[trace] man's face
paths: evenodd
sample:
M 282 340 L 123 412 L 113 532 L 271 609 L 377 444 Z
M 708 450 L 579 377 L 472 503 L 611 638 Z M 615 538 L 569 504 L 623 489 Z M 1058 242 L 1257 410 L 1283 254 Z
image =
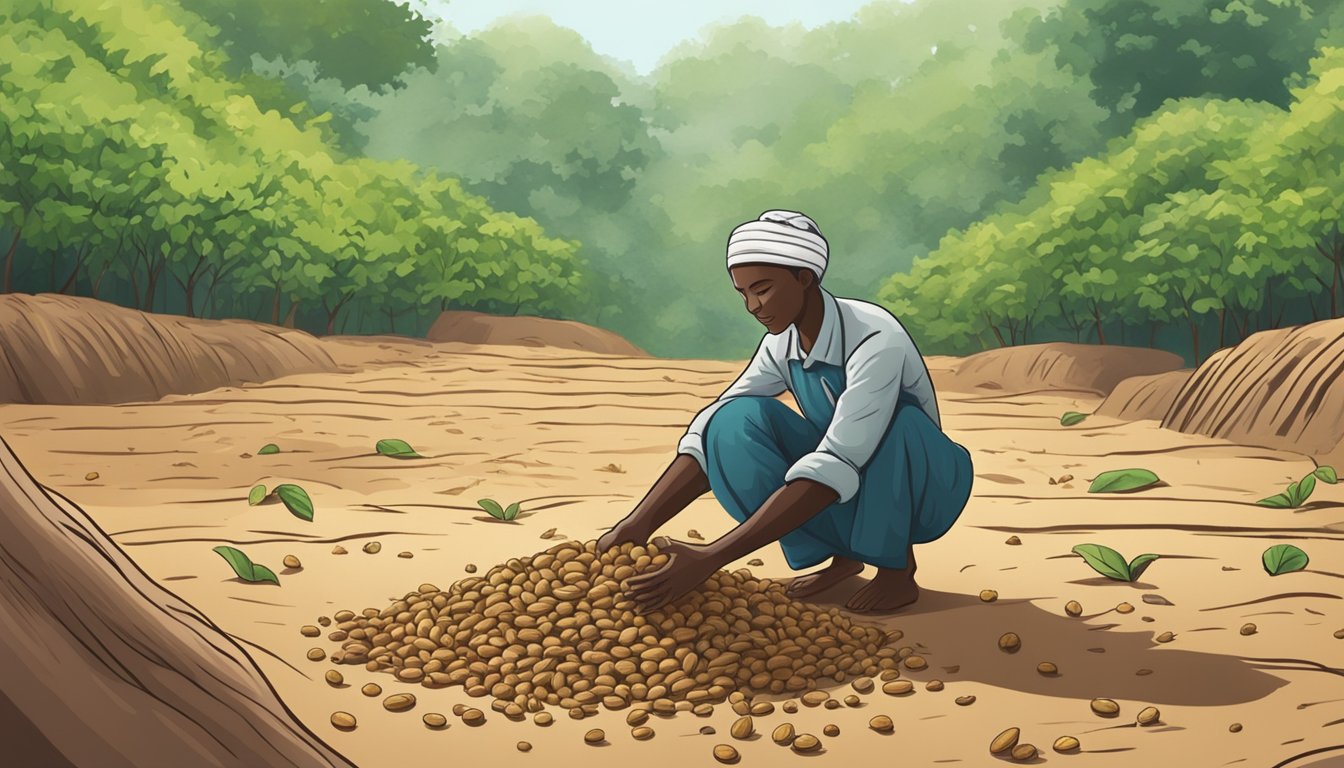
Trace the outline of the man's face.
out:
M 815 273 L 803 268 L 796 276 L 792 270 L 777 265 L 755 264 L 742 264 L 730 268 L 730 275 L 735 288 L 743 297 L 746 309 L 772 334 L 780 333 L 797 320 L 803 311 L 806 290 L 816 281 Z

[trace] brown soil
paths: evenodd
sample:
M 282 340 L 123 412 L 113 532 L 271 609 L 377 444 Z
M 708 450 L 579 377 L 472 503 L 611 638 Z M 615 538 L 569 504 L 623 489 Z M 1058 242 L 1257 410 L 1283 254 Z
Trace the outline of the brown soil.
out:
M 0 728 L 10 765 L 58 766 L 237 765 L 350 766 L 287 711 L 246 651 L 199 612 L 150 578 L 79 507 L 41 487 L 0 439 L 0 563 L 0 610 L 7 619 L 0 626 L 0 649 L 7 670 L 0 682 Z
M 1182 368 L 1183 362 L 1179 356 L 1160 350 L 1109 345 L 1102 346 L 1065 343 L 1046 343 L 989 350 L 954 361 L 948 358 L 931 358 L 928 363 L 937 388 L 958 391 L 985 391 L 1027 393 L 1045 390 L 1084 394 L 1102 397 L 1111 392 L 1120 381 L 1133 376 L 1162 373 Z
M 1328 465 L 1344 468 L 1344 318 L 1254 334 L 1236 347 L 1218 351 L 1196 370 L 1176 397 L 1161 426 L 1185 432 L 1225 438 L 1241 442 L 1308 453 Z
M 1166 417 L 1179 392 L 1192 376 L 1192 368 L 1163 373 L 1127 378 L 1119 382 L 1098 408 L 1096 413 L 1124 420 L 1160 420 Z
M 377 360 L 367 371 L 294 374 L 270 382 L 124 406 L 0 405 L 0 430 L 37 479 L 80 504 L 142 568 L 248 646 L 287 706 L 315 733 L 362 766 L 419 764 L 457 753 L 510 763 L 535 756 L 561 765 L 634 763 L 655 767 L 706 764 L 738 715 L 722 704 L 708 717 L 654 718 L 652 742 L 634 741 L 620 711 L 574 722 L 561 712 L 551 727 L 509 721 L 486 706 L 487 724 L 470 728 L 451 715 L 453 704 L 482 705 L 458 688 L 433 690 L 347 665 L 341 687 L 322 679 L 333 664 L 306 660 L 308 649 L 340 645 L 298 630 L 345 607 L 384 608 L 424 582 L 442 585 L 567 539 L 593 539 L 631 508 L 666 464 L 690 417 L 738 374 L 742 363 L 609 356 L 560 349 L 411 344 L 341 340 L 342 354 Z M 1057 423 L 1064 410 L 1093 412 L 1121 374 L 1088 372 L 1079 353 L 1054 365 L 998 364 L 1020 386 L 1033 377 L 1087 392 L 940 391 L 944 427 L 975 456 L 977 482 L 963 518 L 944 538 L 917 548 L 922 596 L 912 607 L 888 616 L 856 617 L 915 639 L 928 668 L 901 672 L 917 684 L 911 695 L 864 694 L 859 708 L 804 708 L 757 717 L 756 732 L 766 734 L 785 721 L 812 735 L 833 721 L 842 735 L 823 737 L 825 762 L 866 766 L 898 752 L 909 764 L 987 764 L 989 741 L 1012 725 L 1050 761 L 1068 759 L 1049 750 L 1058 736 L 1077 736 L 1088 766 L 1207 764 L 1311 766 L 1302 755 L 1344 743 L 1339 629 L 1343 628 L 1344 485 L 1319 485 L 1309 507 L 1291 512 L 1253 504 L 1311 469 L 1307 457 L 1095 415 L 1071 429 Z M 1134 585 L 1100 578 L 1069 550 L 1084 541 L 1162 555 Z M 1154 470 L 1167 485 L 1123 496 L 1087 494 L 1087 482 L 1102 471 L 1137 466 Z M 734 523 L 708 494 L 659 532 L 685 540 L 691 528 L 712 540 Z M 278 504 L 247 505 L 250 486 L 301 483 L 317 505 L 313 522 L 298 520 Z M 278 572 L 281 586 L 242 583 L 210 548 L 235 545 Z M 1278 542 L 1299 544 L 1312 556 L 1306 571 L 1270 578 L 1260 566 L 1261 551 Z M 771 580 L 794 576 L 774 546 L 730 564 Z M 795 758 L 768 739 L 731 742 L 754 765 Z M 496 522 L 475 505 L 483 497 L 523 504 L 513 523 Z M 374 442 L 391 437 L 407 440 L 424 458 L 396 459 L 375 454 Z M 809 600 L 839 607 L 864 581 L 857 577 Z M 387 712 L 381 698 L 401 691 L 417 694 L 410 712 Z M 1088 706 L 1098 696 L 1119 702 L 1119 717 L 1099 718 Z M 893 718 L 899 743 L 866 727 L 877 714 Z M 337 731 L 329 720 L 340 709 L 358 718 L 355 731 Z M 1134 716 L 1147 705 L 1162 711 L 1157 725 L 1134 726 Z M 998 638 L 1010 630 L 1022 638 L 1017 653 L 999 651 Z M 447 729 L 425 728 L 422 714 L 449 714 Z M 590 728 L 604 729 L 607 742 L 594 748 L 582 740 Z M 380 698 L 359 694 L 369 681 L 384 686 Z M 513 758 L 519 740 L 530 742 L 534 756 Z M 268 441 L 282 447 L 278 455 L 254 455 Z M 280 567 L 289 553 L 301 558 L 302 568 Z M 1083 604 L 1080 617 L 1065 614 L 1069 600 Z M 1060 671 L 1047 677 L 1036 670 L 1046 660 Z
M 160 399 L 164 395 L 199 392 L 218 387 L 270 380 L 286 374 L 336 370 L 336 365 L 316 338 L 302 332 L 240 320 L 205 320 L 142 312 L 91 299 L 54 294 L 14 294 L 0 295 L 0 402 L 64 404 L 83 403 L 119 403 Z
M 427 337 L 430 341 L 534 347 L 549 347 L 628 356 L 645 356 L 645 352 L 616 334 L 609 331 L 573 321 L 559 320 L 527 316 L 499 316 L 467 311 L 451 311 L 442 313 L 429 330 Z

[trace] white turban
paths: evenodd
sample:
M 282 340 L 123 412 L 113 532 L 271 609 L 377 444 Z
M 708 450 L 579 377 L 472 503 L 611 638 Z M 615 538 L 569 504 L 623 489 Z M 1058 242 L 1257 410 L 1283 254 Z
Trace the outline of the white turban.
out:
M 758 263 L 807 268 L 813 271 L 820 281 L 828 265 L 828 244 L 814 221 L 800 212 L 783 210 L 771 210 L 761 214 L 758 220 L 743 223 L 732 231 L 727 243 L 727 267 L 731 268 L 739 264 Z

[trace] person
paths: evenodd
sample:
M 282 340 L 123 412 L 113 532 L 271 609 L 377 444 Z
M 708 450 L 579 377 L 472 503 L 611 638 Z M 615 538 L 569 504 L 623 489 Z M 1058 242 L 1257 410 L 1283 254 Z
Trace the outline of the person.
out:
M 913 544 L 934 541 L 950 529 L 969 499 L 973 474 L 970 452 L 943 433 L 931 376 L 914 342 L 897 318 L 877 304 L 834 296 L 820 285 L 829 263 L 829 245 L 814 221 L 798 211 L 772 210 L 733 229 L 727 242 L 727 271 L 746 308 L 767 330 L 747 368 L 719 397 L 695 416 L 678 445 L 676 456 L 634 510 L 598 540 L 603 549 L 626 542 L 641 543 L 694 500 L 710 490 L 738 525 L 719 539 L 703 545 L 661 538 L 656 542 L 672 556 L 661 569 L 629 579 L 625 592 L 646 613 L 674 602 L 729 563 L 777 540 L 791 569 L 802 570 L 830 561 L 824 570 L 792 580 L 787 593 L 798 598 L 816 594 L 874 565 L 877 574 L 845 604 L 853 611 L 890 611 L 917 600 Z M 776 398 L 786 390 L 792 393 L 801 415 Z

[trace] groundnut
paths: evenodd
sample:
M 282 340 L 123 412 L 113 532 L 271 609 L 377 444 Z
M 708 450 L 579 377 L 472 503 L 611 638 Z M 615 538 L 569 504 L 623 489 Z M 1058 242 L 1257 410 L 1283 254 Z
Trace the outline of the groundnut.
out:
M 900 630 L 885 631 L 854 620 L 839 611 L 789 599 L 782 583 L 758 580 L 746 570 L 713 573 L 699 588 L 660 610 L 645 615 L 625 594 L 625 580 L 661 567 L 669 559 L 652 545 L 599 551 L 594 542 L 563 541 L 534 556 L 515 558 L 458 580 L 443 590 L 425 583 L 383 607 L 336 611 L 330 641 L 340 644 L 330 660 L 393 676 L 395 685 L 414 684 L 431 689 L 459 686 L 471 697 L 489 698 L 491 708 L 516 721 L 554 707 L 579 720 L 606 710 L 630 709 L 625 720 L 632 729 L 645 727 L 650 714 L 666 716 L 685 711 L 710 717 L 716 704 L 728 703 L 740 719 L 769 716 L 776 708 L 770 701 L 751 701 L 755 693 L 794 695 L 810 707 L 838 708 L 844 705 L 826 691 L 848 681 L 856 693 L 872 693 L 879 673 L 885 690 L 893 696 L 913 692 L 913 683 L 899 679 L 900 669 L 926 669 L 927 663 L 914 644 L 895 647 L 904 637 Z M 479 709 L 455 709 L 468 725 L 485 721 Z M 799 699 L 790 699 L 780 706 L 787 714 L 797 712 Z M 365 695 L 383 696 L 381 687 L 369 682 Z M 325 649 L 312 649 L 313 660 L 329 658 Z M 302 634 L 313 637 L 317 628 L 304 625 Z M 849 706 L 861 705 L 857 697 L 844 697 Z M 927 690 L 937 690 L 941 682 L 929 681 Z

